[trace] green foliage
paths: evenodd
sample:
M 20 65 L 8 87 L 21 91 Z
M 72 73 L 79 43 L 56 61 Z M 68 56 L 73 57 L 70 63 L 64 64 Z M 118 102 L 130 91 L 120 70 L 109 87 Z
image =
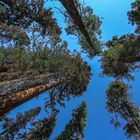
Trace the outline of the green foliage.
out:
M 72 97 L 80 96 L 85 91 L 90 80 L 91 73 L 90 72 L 90 68 L 87 63 L 83 61 L 80 54 L 76 52 L 70 52 L 67 47 L 67 42 L 63 42 L 60 38 L 61 30 L 58 26 L 51 8 L 44 8 L 45 2 L 47 3 L 47 1 L 41 0 L 34 0 L 30 1 L 24 0 L 0 0 L 0 38 L 1 42 L 0 53 L 0 81 L 8 82 L 8 80 L 18 80 L 24 77 L 26 80 L 9 85 L 4 86 L 0 86 L 0 91 L 5 91 L 5 95 L 10 92 L 11 94 L 38 85 L 43 85 L 51 82 L 55 80 L 61 80 L 60 84 L 54 88 L 49 90 L 49 96 L 46 100 L 45 105 L 46 109 L 51 109 L 52 113 L 56 113 L 60 110 L 57 110 L 58 104 L 65 107 L 65 100 L 68 100 Z M 100 28 L 101 24 L 100 18 L 96 15 L 94 13 L 92 9 L 83 5 L 77 0 L 59 0 L 66 10 L 65 15 L 67 25 L 66 30 L 67 34 L 78 36 L 78 41 L 81 46 L 83 52 L 87 53 L 90 58 L 96 55 L 101 55 L 103 74 L 117 78 L 117 80 L 111 83 L 107 91 L 107 111 L 116 117 L 112 121 L 116 127 L 120 126 L 120 122 L 118 120 L 118 116 L 122 117 L 127 122 L 123 128 L 128 136 L 140 137 L 140 120 L 139 109 L 131 101 L 128 92 L 128 85 L 118 80 L 122 78 L 133 79 L 131 72 L 139 68 L 140 54 L 140 47 L 139 49 L 140 39 L 139 33 L 140 31 L 140 1 L 138 0 L 132 3 L 132 9 L 128 14 L 130 22 L 136 25 L 136 33 L 124 35 L 120 37 L 116 36 L 106 43 L 107 49 L 101 54 L 101 44 L 99 40 L 101 32 Z M 2 129 L 3 131 L 0 135 L 0 139 L 12 140 L 13 139 L 32 139 L 36 140 L 45 139 L 49 139 L 50 136 L 55 126 L 56 120 L 56 114 L 44 119 L 34 122 L 33 121 L 39 113 L 41 109 L 39 108 L 29 110 L 23 114 L 18 113 L 15 119 L 10 119 L 0 115 L 0 119 L 4 121 L 2 124 L 3 128 Z M 64 130 L 55 140 L 79 140 L 83 138 L 84 134 L 83 130 L 86 124 L 87 107 L 84 101 L 80 106 L 73 111 L 72 118 L 66 126 Z M 19 132 L 26 128 L 29 122 L 33 122 L 31 128 L 23 134 Z M 52 75 L 48 77 L 44 77 L 40 78 L 41 75 L 48 75 L 45 73 L 52 73 Z M 32 79 L 27 79 L 27 77 Z
M 28 134 L 23 134 L 22 137 L 24 140 L 33 140 L 31 139 L 36 140 L 49 140 L 50 135 L 51 135 L 53 130 L 55 126 L 56 120 L 56 115 L 52 115 L 51 117 L 47 118 L 44 119 L 33 123 L 33 125 L 32 123 L 33 127 Z
M 84 136 L 84 128 L 86 125 L 86 119 L 87 111 L 87 107 L 85 102 L 83 102 L 79 107 L 74 110 L 73 109 L 72 118 L 66 126 L 63 131 L 59 136 L 54 139 L 58 140 L 81 140 Z
M 20 71 L 22 73 L 26 70 L 27 70 L 30 58 L 29 53 L 28 55 L 27 49 L 23 46 L 17 46 L 15 47 L 10 47 L 6 48 L 7 54 L 7 61 L 12 64 L 13 64 L 13 71 Z
M 15 26 L 11 25 L 7 25 L 7 23 L 4 23 L 0 22 L 0 39 L 1 39 L 3 43 L 7 43 L 11 41 L 12 40 L 16 42 L 20 42 L 19 43 L 24 45 L 28 45 L 30 44 L 30 40 L 27 34 L 22 28 Z
M 140 25 L 140 20 L 139 16 L 140 10 L 140 1 L 138 0 L 136 0 L 136 1 L 132 3 L 132 7 L 131 11 L 128 12 L 128 16 L 131 23 L 137 25 L 136 32 L 139 34 L 132 33 L 134 34 L 127 34 L 120 37 L 116 36 L 113 37 L 112 40 L 108 41 L 106 44 L 107 48 L 102 54 L 102 60 L 101 58 L 102 64 L 103 74 L 105 74 L 109 76 L 112 76 L 116 78 L 120 78 L 124 77 L 128 79 L 132 79 L 134 77 L 130 74 L 140 66 L 138 62 L 140 61 L 140 51 L 139 47 L 140 41 L 139 31 Z
M 118 110 L 121 109 L 122 105 L 122 103 L 123 103 L 129 99 L 127 92 L 128 88 L 128 86 L 124 83 L 120 81 L 113 81 L 109 86 L 107 92 L 107 103 L 108 111 L 111 113 L 120 111 Z
M 76 0 L 77 1 L 71 1 L 70 3 L 65 1 L 66 0 L 60 0 L 63 5 L 65 8 L 67 12 L 65 14 L 66 21 L 67 25 L 66 30 L 68 34 L 75 35 L 78 37 L 79 43 L 81 45 L 82 49 L 83 52 L 87 53 L 90 58 L 91 58 L 96 55 L 98 55 L 101 51 L 100 45 L 101 46 L 99 39 L 99 36 L 101 32 L 100 28 L 101 22 L 99 18 L 94 14 L 92 9 L 90 7 L 86 7 L 80 3 L 80 2 Z
M 138 37 L 133 34 L 129 34 L 121 37 L 116 37 L 118 36 L 113 37 L 112 40 L 108 41 L 106 44 L 108 48 L 109 49 L 105 50 L 102 54 L 102 57 L 101 62 L 102 60 L 102 65 L 103 73 L 108 75 L 111 76 L 119 78 L 124 77 L 128 78 L 128 79 L 132 78 L 130 72 L 134 71 L 138 66 L 138 63 L 136 62 L 140 61 L 140 57 L 139 42 L 139 37 Z
M 131 9 L 132 7 L 131 11 L 128 12 L 129 19 L 132 24 L 134 25 L 134 23 L 137 27 L 136 28 L 136 33 L 140 33 L 140 1 L 139 0 L 135 0 L 131 5 Z
M 4 132 L 0 133 L 0 137 L 4 140 L 22 139 L 27 140 L 31 139 L 38 140 L 43 139 L 48 140 L 55 126 L 56 120 L 56 114 L 52 114 L 49 118 L 45 118 L 41 120 L 35 121 L 34 121 L 37 115 L 40 113 L 41 109 L 40 107 L 36 107 L 38 108 L 31 109 L 28 111 L 24 112 L 24 114 L 19 113 L 17 114 L 15 119 L 5 118 L 3 118 L 3 131 Z M 28 125 L 30 123 L 29 127 L 28 129 Z M 21 130 L 23 131 L 20 131 Z
M 53 89 L 52 88 L 49 92 L 49 99 L 47 96 L 46 103 L 46 108 L 49 108 L 53 110 L 56 109 L 58 103 L 59 104 L 62 106 L 65 106 L 64 101 L 67 100 L 71 99 L 71 97 L 77 97 L 82 95 L 86 89 L 88 84 L 90 80 L 91 73 L 90 72 L 90 68 L 87 64 L 87 63 L 82 60 L 79 54 L 75 53 L 76 54 L 72 54 L 71 57 L 68 58 L 70 59 L 62 59 L 66 61 L 67 60 L 67 62 L 66 64 L 62 62 L 60 69 L 59 68 L 58 72 L 61 72 L 56 75 L 62 79 L 62 80 L 61 84 L 60 84 Z
M 86 7 L 82 10 L 84 11 L 82 17 L 83 21 L 85 25 L 86 29 L 88 32 L 91 38 L 91 41 L 93 45 L 93 47 L 90 47 L 90 46 L 84 37 L 83 38 L 81 34 L 81 38 L 79 40 L 80 45 L 81 45 L 83 50 L 88 53 L 91 58 L 94 55 L 99 55 L 97 54 L 101 53 L 101 45 L 99 39 L 99 35 L 101 34 L 100 25 L 101 27 L 101 22 L 99 17 L 94 14 L 93 10 L 89 7 Z M 91 49 L 87 49 L 87 52 L 85 48 L 89 48 Z
M 1 3 L 6 7 L 5 12 L 0 13 L 0 28 L 1 34 L 0 32 L 0 37 L 2 40 L 6 39 L 6 41 L 14 41 L 19 42 L 22 44 L 27 44 L 32 43 L 31 36 L 31 32 L 39 37 L 39 36 L 43 37 L 47 37 L 46 36 L 50 39 L 52 43 L 56 44 L 60 42 L 61 40 L 60 38 L 61 30 L 58 26 L 55 18 L 53 18 L 53 13 L 51 8 L 49 9 L 44 8 L 44 4 L 45 4 L 44 0 L 36 0 L 32 1 L 22 0 L 16 1 L 10 0 L 0 0 Z
M 3 121 L 3 132 L 1 133 L 0 134 L 2 137 L 3 138 L 7 140 L 16 138 L 16 135 L 20 133 L 18 132 L 22 129 L 25 129 L 27 124 L 28 123 L 34 120 L 36 116 L 40 113 L 41 109 L 42 108 L 38 107 L 34 109 L 30 109 L 30 110 L 25 112 L 24 114 L 20 113 L 17 114 L 15 119 L 4 118 Z
M 140 68 L 139 61 L 140 63 L 140 50 L 139 46 L 140 42 L 140 38 L 139 34 L 140 28 L 140 1 L 136 0 L 136 1 L 132 3 L 132 9 L 128 14 L 129 21 L 134 25 L 135 23 L 136 27 L 135 33 L 131 34 L 127 34 L 120 37 L 116 36 L 114 36 L 111 40 L 106 43 L 106 50 L 102 53 L 102 57 L 101 60 L 102 64 L 101 66 L 103 70 L 103 74 L 105 74 L 108 76 L 113 76 L 117 80 L 112 82 L 111 83 L 108 88 L 107 93 L 107 100 L 106 105 L 108 112 L 112 114 L 114 116 L 111 121 L 115 126 L 115 127 L 119 127 L 122 125 L 125 132 L 128 137 L 134 137 L 135 139 L 139 139 L 140 137 L 140 111 L 138 107 L 132 102 L 129 94 L 128 93 L 128 85 L 119 80 L 126 77 L 128 80 L 132 80 L 134 78 L 131 74 L 137 69 Z M 121 124 L 121 121 L 118 121 L 119 117 L 123 118 L 125 120 L 126 124 Z
M 130 95 L 128 93 L 128 85 L 124 83 L 121 81 L 112 81 L 107 90 L 107 100 L 106 105 L 108 112 L 114 115 L 114 119 L 111 122 L 115 124 L 116 127 L 120 126 L 120 122 L 118 120 L 118 116 L 122 117 L 126 122 L 124 129 L 126 133 L 126 135 L 130 137 L 131 136 L 136 137 L 136 136 L 140 137 L 140 115 L 139 108 L 130 101 Z

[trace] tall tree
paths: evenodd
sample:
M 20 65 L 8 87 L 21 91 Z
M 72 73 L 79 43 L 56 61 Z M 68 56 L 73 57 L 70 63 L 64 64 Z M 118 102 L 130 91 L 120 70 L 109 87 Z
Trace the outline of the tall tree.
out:
M 68 34 L 76 35 L 78 38 L 78 39 L 83 51 L 87 53 L 90 58 L 91 58 L 96 55 L 98 55 L 101 51 L 99 38 L 100 32 L 101 34 L 100 28 L 101 22 L 99 18 L 94 14 L 92 9 L 90 7 L 86 7 L 79 2 L 79 0 L 73 0 L 69 1 L 65 0 L 59 0 L 62 4 L 66 10 L 65 15 L 64 13 L 67 22 L 67 26 L 66 30 Z
M 124 127 L 125 133 L 126 131 L 127 136 L 132 136 L 136 138 L 140 138 L 140 112 L 139 108 L 135 105 L 134 104 L 130 99 L 130 95 L 128 93 L 128 85 L 124 83 L 121 81 L 112 81 L 107 90 L 107 101 L 106 103 L 108 112 L 114 115 L 115 120 L 114 118 L 112 121 L 112 123 L 114 123 L 116 127 L 120 126 L 120 122 L 117 122 L 119 121 L 115 119 L 118 118 L 118 116 L 122 117 L 126 122 L 125 126 Z
M 140 67 L 139 63 L 138 63 L 140 60 L 140 46 L 139 48 L 140 41 L 140 37 L 139 33 L 140 27 L 140 20 L 139 16 L 140 12 L 140 1 L 138 0 L 134 1 L 131 6 L 132 7 L 131 11 L 128 12 L 128 17 L 130 22 L 134 25 L 134 24 L 136 25 L 136 29 L 135 33 L 131 34 L 127 34 L 120 37 L 116 36 L 114 36 L 111 40 L 106 43 L 107 48 L 102 54 L 102 60 L 101 58 L 102 63 L 103 73 L 109 75 L 109 76 L 113 76 L 119 78 L 124 77 L 129 79 L 132 78 L 130 71 L 131 72 L 135 70 L 135 69 Z
M 84 136 L 84 128 L 86 125 L 86 119 L 87 111 L 87 107 L 85 102 L 83 102 L 79 107 L 74 110 L 72 114 L 72 118 L 66 126 L 61 134 L 54 139 L 58 140 L 81 140 Z
M 20 1 L 14 0 L 1 0 L 0 2 L 6 5 L 6 9 L 5 12 L 0 13 L 1 14 L 0 18 L 1 22 L 7 24 L 8 26 L 11 25 L 20 27 L 24 29 L 25 29 L 33 24 L 33 22 L 37 23 L 40 27 L 40 33 L 43 35 L 49 35 L 52 40 L 54 39 L 52 38 L 58 38 L 61 32 L 60 28 L 58 26 L 56 21 L 53 17 L 53 13 L 52 13 L 51 9 L 45 9 L 44 6 L 44 0 L 37 0 L 33 1 L 19 0 Z M 36 30 L 36 28 L 33 29 Z
M 39 139 L 44 140 L 49 140 L 49 136 L 50 137 L 55 126 L 56 120 L 56 114 L 53 115 L 48 118 L 45 118 L 45 119 L 37 121 L 33 123 L 32 122 L 33 127 L 28 133 L 22 134 L 21 138 L 23 138 L 25 140 L 31 140 L 29 139 L 37 140 L 41 140 Z
M 108 49 L 103 52 L 101 62 L 102 60 L 102 65 L 103 73 L 109 75 L 109 76 L 113 76 L 118 78 L 122 77 L 131 78 L 131 73 L 129 73 L 133 71 L 137 68 L 139 68 L 140 55 L 140 46 L 139 48 L 140 41 L 140 37 L 135 35 L 136 34 L 129 34 L 121 37 L 115 36 L 111 40 L 106 43 L 106 45 Z
M 43 139 L 48 140 L 51 135 L 52 132 L 55 126 L 56 120 L 56 113 L 51 114 L 51 115 L 46 118 L 44 118 L 41 120 L 34 119 L 39 115 L 41 109 L 40 107 L 36 107 L 38 108 L 31 109 L 28 111 L 24 112 L 24 114 L 20 113 L 17 114 L 15 119 L 8 118 L 4 118 L 2 124 L 2 133 L 0 133 L 0 137 L 4 140 L 8 140 L 19 139 L 27 140 L 31 139 L 38 140 Z
M 34 109 L 30 109 L 29 111 L 24 112 L 24 114 L 20 113 L 17 114 L 15 119 L 11 119 L 7 118 L 4 117 L 2 126 L 2 130 L 4 130 L 0 133 L 0 137 L 1 136 L 3 140 L 11 140 L 15 139 L 17 135 L 18 135 L 20 130 L 26 128 L 27 123 L 28 123 L 34 120 L 36 116 L 40 113 L 41 109 L 42 108 L 38 107 Z
M 136 0 L 136 1 L 132 3 L 132 10 L 128 13 L 128 17 L 130 21 L 133 25 L 136 24 L 136 28 L 135 33 L 123 35 L 122 37 L 114 36 L 111 40 L 106 43 L 107 48 L 106 49 L 102 54 L 102 59 L 101 57 L 103 73 L 109 76 L 113 76 L 117 80 L 112 82 L 111 83 L 108 88 L 107 93 L 107 108 L 108 112 L 114 115 L 114 118 L 110 121 L 118 128 L 121 124 L 122 125 L 118 119 L 119 117 L 123 118 L 126 122 L 127 123 L 123 127 L 128 137 L 134 137 L 138 140 L 140 139 L 140 111 L 138 107 L 129 99 L 131 99 L 129 94 L 128 93 L 128 85 L 124 83 L 119 79 L 126 78 L 131 81 L 134 77 L 132 76 L 132 72 L 139 68 L 140 68 L 139 61 L 140 63 L 140 38 L 139 34 L 140 24 L 139 11 L 140 1 Z
M 61 46 L 61 48 L 57 48 L 57 47 L 45 50 L 40 49 L 34 52 L 26 50 L 25 56 L 23 52 L 20 58 L 20 55 L 23 50 L 24 53 L 24 47 L 11 48 L 9 53 L 8 55 L 8 59 L 13 65 L 9 70 L 10 72 L 9 71 L 10 74 L 14 66 L 14 71 L 15 69 L 18 73 L 22 67 L 20 67 L 21 64 L 24 68 L 25 64 L 24 58 L 29 63 L 26 67 L 25 72 L 21 74 L 25 76 L 26 77 L 23 77 L 19 76 L 18 78 L 11 77 L 14 79 L 9 82 L 5 80 L 0 84 L 1 98 L 0 104 L 1 104 L 0 110 L 1 114 L 7 113 L 9 111 L 15 107 L 40 94 L 46 90 L 47 90 L 51 88 L 49 96 L 50 94 L 49 102 L 46 106 L 53 103 L 51 101 L 58 103 L 58 102 L 63 104 L 64 100 L 66 99 L 70 99 L 70 97 L 73 97 L 82 95 L 86 89 L 88 82 L 89 84 L 90 76 L 90 67 L 86 64 L 88 63 L 84 62 L 79 53 L 70 53 L 68 49 L 67 49 L 65 45 Z M 43 68 L 38 67 L 41 65 L 37 64 L 35 67 L 33 62 L 35 58 L 38 62 L 43 63 Z M 39 71 L 38 75 L 24 75 L 29 72 L 30 73 L 34 72 L 34 70 Z M 44 54 L 48 54 L 48 50 L 50 55 L 43 57 Z M 33 60 L 30 56 L 31 54 L 33 57 Z M 50 100 L 50 98 L 53 99 L 54 97 L 54 100 Z M 27 55 L 28 56 L 29 56 L 29 61 L 28 59 Z M 42 70 L 41 73 L 40 73 L 40 69 Z M 52 73 L 53 74 L 48 74 L 48 73 Z M 22 51 L 18 51 L 21 49 Z M 18 57 L 19 59 L 16 58 Z

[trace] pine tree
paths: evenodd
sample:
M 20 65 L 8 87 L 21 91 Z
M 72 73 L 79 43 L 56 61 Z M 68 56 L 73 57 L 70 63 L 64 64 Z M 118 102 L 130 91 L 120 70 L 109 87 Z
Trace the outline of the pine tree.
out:
M 85 102 L 83 102 L 79 107 L 74 110 L 72 114 L 72 118 L 66 126 L 62 132 L 59 136 L 54 139 L 58 140 L 81 140 L 84 136 L 84 128 L 86 125 L 86 119 L 87 111 L 87 107 Z
M 78 37 L 79 43 L 81 46 L 83 51 L 87 53 L 90 58 L 91 58 L 96 55 L 97 55 L 101 52 L 100 47 L 100 42 L 98 36 L 99 38 L 100 32 L 100 28 L 101 22 L 99 18 L 94 14 L 92 9 L 90 7 L 86 7 L 77 0 L 73 1 L 74 0 L 69 1 L 65 0 L 59 0 L 62 4 L 66 10 L 65 14 L 64 15 L 66 19 L 67 26 L 66 30 L 68 34 L 76 35 Z
M 102 57 L 102 65 L 103 73 L 107 75 L 112 76 L 117 78 L 124 77 L 128 78 L 128 79 L 132 77 L 131 74 L 137 67 L 138 69 L 140 58 L 140 51 L 139 47 L 140 41 L 140 37 L 135 35 L 136 34 L 129 34 L 120 37 L 114 36 L 111 40 L 106 43 L 106 45 L 108 49 L 103 52 Z
M 8 26 L 12 26 L 19 27 L 23 29 L 27 29 L 27 28 L 32 26 L 32 29 L 32 30 L 36 31 L 37 29 L 43 36 L 45 35 L 49 35 L 52 41 L 53 40 L 60 37 L 59 36 L 61 33 L 61 31 L 57 24 L 56 19 L 53 18 L 53 14 L 51 10 L 52 9 L 45 9 L 44 6 L 45 1 L 43 0 L 36 0 L 32 1 L 20 0 L 19 1 L 15 0 L 1 0 L 0 2 L 4 4 L 6 8 L 5 12 L 0 13 L 1 15 L 0 17 L 1 23 L 7 24 Z M 40 30 L 33 26 L 33 22 L 35 22 L 39 27 L 40 25 Z M 17 32 L 15 29 L 15 33 Z
M 0 133 L 0 135 L 4 140 L 11 140 L 15 138 L 16 138 L 16 137 L 19 133 L 20 130 L 26 128 L 27 123 L 28 123 L 34 120 L 36 116 L 40 113 L 41 109 L 40 107 L 36 107 L 38 108 L 31 109 L 28 111 L 24 112 L 24 114 L 20 113 L 17 113 L 17 114 L 15 119 L 12 119 L 5 117 L 4 116 L 3 123 L 2 127 L 3 131 L 4 132 Z
M 120 126 L 120 122 L 117 121 L 119 120 L 116 120 L 118 117 L 119 116 L 123 118 L 126 122 L 124 129 L 126 133 L 126 135 L 130 137 L 131 136 L 140 138 L 140 115 L 139 108 L 135 105 L 134 104 L 130 99 L 130 95 L 128 93 L 128 85 L 124 83 L 121 81 L 112 81 L 107 90 L 107 101 L 106 103 L 108 112 L 114 115 L 114 119 L 111 122 L 115 124 L 116 127 Z
M 42 120 L 37 121 L 33 123 L 32 122 L 33 128 L 28 132 L 30 133 L 24 134 L 21 136 L 24 140 L 31 140 L 29 139 L 38 140 L 49 140 L 49 136 L 50 137 L 55 126 L 56 120 L 56 114 L 53 115 L 48 118 L 46 118 Z
M 136 0 L 136 1 L 132 3 L 132 7 L 131 11 L 128 12 L 128 16 L 130 23 L 131 23 L 136 25 L 136 29 L 135 33 L 129 34 L 124 35 L 120 37 L 116 36 L 114 36 L 111 40 L 106 43 L 107 49 L 102 53 L 102 57 L 101 62 L 102 60 L 102 65 L 103 73 L 117 78 L 122 78 L 124 77 L 129 79 L 133 78 L 131 74 L 136 68 L 139 68 L 140 54 L 139 43 L 140 45 L 140 37 L 139 33 L 140 27 L 140 20 L 139 16 L 140 10 L 140 1 L 138 0 Z

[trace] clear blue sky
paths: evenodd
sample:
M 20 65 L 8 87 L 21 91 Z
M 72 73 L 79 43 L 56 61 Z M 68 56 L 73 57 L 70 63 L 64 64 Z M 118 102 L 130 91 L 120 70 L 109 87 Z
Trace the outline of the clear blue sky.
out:
M 83 55 L 84 59 L 88 61 L 88 62 L 92 68 L 92 72 L 93 74 L 92 79 L 89 85 L 87 90 L 82 97 L 78 98 L 76 98 L 67 103 L 66 108 L 61 110 L 61 112 L 58 116 L 58 119 L 56 127 L 54 132 L 51 138 L 51 140 L 55 137 L 54 136 L 59 134 L 63 129 L 69 120 L 71 116 L 71 111 L 77 106 L 84 100 L 87 102 L 88 106 L 87 126 L 85 129 L 85 136 L 84 140 L 127 140 L 122 129 L 115 129 L 114 126 L 109 123 L 110 117 L 108 113 L 105 108 L 106 93 L 105 92 L 109 83 L 111 80 L 111 78 L 104 77 L 104 78 L 99 77 L 100 72 L 101 74 L 100 65 L 98 61 L 98 57 L 93 60 L 89 60 Z M 127 15 L 127 11 L 130 10 L 130 4 L 133 0 L 85 0 L 85 3 L 90 6 L 94 9 L 94 11 L 98 16 L 103 17 L 102 32 L 102 41 L 106 41 L 110 39 L 114 35 L 121 35 L 127 33 L 133 32 L 133 27 L 129 24 L 128 23 Z M 17 112 L 21 110 L 26 110 L 30 107 L 28 106 L 33 106 L 44 105 L 42 101 L 45 95 L 41 95 L 38 99 L 34 99 L 19 107 L 13 110 L 10 115 L 15 117 L 15 112 Z M 135 81 L 131 82 L 131 85 L 133 85 L 131 92 L 134 93 L 134 100 L 139 106 L 140 104 L 139 102 L 140 96 L 138 93 L 140 90 L 140 86 L 138 86 L 138 83 L 140 83 L 140 78 L 139 80 L 140 74 L 138 73 L 134 73 L 136 78 Z M 77 44 L 76 40 L 72 39 L 72 37 L 66 37 L 66 33 L 61 36 L 68 41 L 71 49 L 79 48 Z M 57 16 L 60 24 L 62 20 L 60 16 Z M 46 115 L 42 111 L 42 116 Z M 63 26 L 63 23 L 59 25 Z

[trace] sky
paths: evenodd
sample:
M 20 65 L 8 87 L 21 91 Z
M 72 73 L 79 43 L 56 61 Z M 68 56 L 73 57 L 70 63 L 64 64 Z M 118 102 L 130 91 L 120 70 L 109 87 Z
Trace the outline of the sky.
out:
M 97 57 L 92 60 L 87 59 L 85 55 L 83 55 L 84 60 L 88 61 L 88 64 L 91 66 L 93 75 L 86 92 L 81 97 L 73 99 L 69 102 L 66 103 L 66 108 L 63 108 L 58 116 L 57 124 L 53 133 L 50 139 L 51 140 L 53 140 L 55 136 L 59 134 L 63 129 L 70 119 L 71 117 L 72 110 L 79 105 L 82 101 L 86 101 L 88 106 L 87 125 L 84 132 L 85 135 L 84 140 L 104 140 L 102 139 L 109 140 L 127 140 L 128 138 L 124 135 L 124 131 L 120 128 L 115 130 L 114 126 L 109 123 L 110 119 L 110 115 L 108 113 L 105 108 L 106 94 L 106 90 L 112 78 L 106 77 L 100 77 L 101 69 L 100 70 L 100 65 Z M 85 0 L 85 3 L 93 8 L 96 15 L 103 18 L 102 21 L 103 22 L 101 27 L 102 31 L 102 39 L 100 39 L 104 42 L 112 38 L 112 36 L 117 35 L 122 35 L 124 34 L 133 32 L 134 28 L 134 27 L 129 24 L 128 25 L 127 11 L 129 11 L 132 0 Z M 15 116 L 16 112 L 20 111 L 21 110 L 26 110 L 31 106 L 35 106 L 42 105 L 43 107 L 43 100 L 47 93 L 46 91 L 45 93 L 36 99 L 36 98 L 18 107 L 12 111 L 11 110 L 10 116 Z M 140 74 L 137 72 L 134 73 L 135 77 L 135 81 L 130 82 L 130 83 L 133 87 L 130 92 L 134 94 L 134 96 L 133 101 L 138 105 L 140 105 L 139 101 L 140 97 L 138 91 L 140 91 L 140 86 L 137 84 L 140 83 Z M 72 38 L 73 37 L 67 37 L 66 34 L 62 34 L 63 38 L 68 41 L 71 50 L 76 48 L 78 51 L 80 47 L 79 45 L 78 47 L 77 40 Z M 61 16 L 57 16 L 60 26 L 63 26 Z M 44 112 L 41 113 L 42 117 L 46 115 Z M 132 140 L 134 139 L 129 139 Z

